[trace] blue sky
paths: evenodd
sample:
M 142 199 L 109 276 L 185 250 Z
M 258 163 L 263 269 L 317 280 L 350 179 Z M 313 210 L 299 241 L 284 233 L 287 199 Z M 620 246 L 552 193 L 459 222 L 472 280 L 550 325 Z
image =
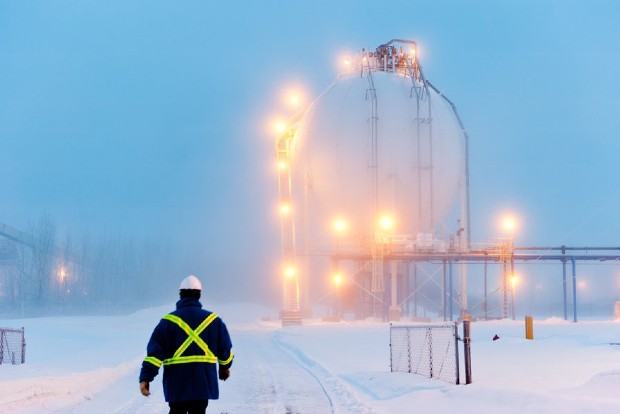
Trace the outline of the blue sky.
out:
M 60 228 L 78 232 L 121 232 L 167 236 L 188 243 L 197 255 L 196 263 L 207 271 L 243 280 L 248 274 L 260 290 L 265 276 L 276 272 L 279 251 L 271 136 L 265 126 L 269 119 L 280 112 L 280 92 L 291 83 L 302 84 L 310 96 L 317 96 L 334 80 L 342 51 L 374 47 L 395 37 L 419 42 L 425 76 L 456 104 L 470 136 L 473 239 L 493 239 L 497 234 L 495 217 L 507 210 L 520 216 L 519 244 L 556 245 L 618 245 L 620 198 L 616 189 L 620 82 L 619 3 L 615 1 L 408 1 L 377 2 L 341 1 L 286 2 L 270 0 L 257 2 L 151 1 L 37 1 L 3 0 L 0 4 L 0 222 L 24 229 L 44 212 L 52 216 Z

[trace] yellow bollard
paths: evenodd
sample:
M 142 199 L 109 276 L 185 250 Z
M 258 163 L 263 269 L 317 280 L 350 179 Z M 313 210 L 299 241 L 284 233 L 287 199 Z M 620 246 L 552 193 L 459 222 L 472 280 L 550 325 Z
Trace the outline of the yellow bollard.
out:
M 533 340 L 534 339 L 533 330 L 533 320 L 532 316 L 525 316 L 525 338 L 529 340 Z

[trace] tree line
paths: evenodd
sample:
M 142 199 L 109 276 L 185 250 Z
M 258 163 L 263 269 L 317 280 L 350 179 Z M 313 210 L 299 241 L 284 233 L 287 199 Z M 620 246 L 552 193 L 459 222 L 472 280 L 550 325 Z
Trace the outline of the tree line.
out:
M 109 235 L 97 237 L 82 236 L 76 237 L 68 233 L 61 235 L 52 219 L 44 215 L 27 232 L 33 241 L 29 244 L 4 241 L 0 271 L 0 311 L 18 314 L 57 310 L 61 311 L 90 309 L 95 310 L 117 310 L 157 304 L 169 294 L 180 272 L 179 254 L 171 242 L 156 238 L 137 238 L 127 235 Z

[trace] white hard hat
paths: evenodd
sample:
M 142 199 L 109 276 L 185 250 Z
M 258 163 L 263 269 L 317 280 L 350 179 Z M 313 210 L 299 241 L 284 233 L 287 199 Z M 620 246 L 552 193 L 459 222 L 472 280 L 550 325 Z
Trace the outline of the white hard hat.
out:
M 189 289 L 194 290 L 202 290 L 202 286 L 200 281 L 197 277 L 193 275 L 190 275 L 185 278 L 182 281 L 179 288 L 181 290 Z

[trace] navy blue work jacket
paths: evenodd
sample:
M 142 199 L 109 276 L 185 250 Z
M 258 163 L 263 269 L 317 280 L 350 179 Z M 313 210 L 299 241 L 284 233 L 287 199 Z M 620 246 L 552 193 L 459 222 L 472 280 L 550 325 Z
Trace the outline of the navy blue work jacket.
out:
M 229 368 L 232 363 L 231 340 L 225 324 L 220 318 L 216 317 L 202 332 L 200 336 L 217 359 L 217 363 L 213 362 L 201 362 L 167 363 L 188 338 L 188 334 L 177 324 L 167 319 L 162 319 L 155 328 L 147 346 L 147 356 L 142 365 L 139 380 L 151 382 L 158 373 L 160 365 L 164 365 L 163 382 L 164 395 L 167 402 L 176 402 L 196 400 L 210 400 L 219 398 L 217 364 L 222 368 Z M 186 323 L 193 331 L 213 313 L 203 309 L 201 304 L 197 299 L 189 298 L 183 298 L 176 303 L 176 311 L 170 313 Z M 184 356 L 205 355 L 205 351 L 199 347 L 197 343 L 192 342 L 182 354 Z

